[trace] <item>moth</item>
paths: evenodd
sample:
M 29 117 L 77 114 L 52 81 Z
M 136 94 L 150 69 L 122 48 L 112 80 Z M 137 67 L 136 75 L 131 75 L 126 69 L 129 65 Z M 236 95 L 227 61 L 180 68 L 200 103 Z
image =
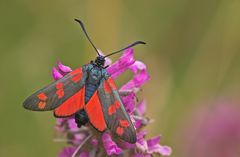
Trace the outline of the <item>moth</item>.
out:
M 80 25 L 84 33 L 98 55 L 95 60 L 72 71 L 60 79 L 39 90 L 27 98 L 23 103 L 23 108 L 34 111 L 53 111 L 55 117 L 62 118 L 74 116 L 78 127 L 89 123 L 100 132 L 102 132 L 108 129 L 123 140 L 130 143 L 136 143 L 136 132 L 132 122 L 128 114 L 125 109 L 117 88 L 113 80 L 106 70 L 107 66 L 104 66 L 105 58 L 112 55 L 139 44 L 146 44 L 141 41 L 137 41 L 122 49 L 104 56 L 100 55 L 100 54 L 88 35 L 83 23 L 81 20 L 75 19 Z

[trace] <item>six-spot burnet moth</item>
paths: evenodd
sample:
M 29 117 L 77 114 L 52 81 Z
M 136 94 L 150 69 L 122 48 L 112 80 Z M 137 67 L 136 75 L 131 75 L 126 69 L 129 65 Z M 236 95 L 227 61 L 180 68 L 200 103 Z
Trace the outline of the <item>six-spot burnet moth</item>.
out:
M 146 44 L 141 41 L 137 41 L 122 49 L 104 56 L 100 55 L 97 49 L 88 35 L 82 21 L 75 19 L 80 25 L 84 33 L 98 55 L 95 60 L 72 71 L 60 79 L 39 90 L 25 100 L 23 104 L 24 108 L 35 111 L 46 111 L 53 110 L 55 117 L 61 118 L 75 116 L 75 120 L 79 128 L 80 126 L 89 122 L 93 127 L 102 132 L 108 129 L 113 133 L 120 137 L 123 140 L 130 143 L 136 143 L 136 131 L 130 118 L 124 107 L 117 88 L 113 80 L 106 70 L 107 66 L 104 66 L 105 58 L 112 55 L 139 44 Z

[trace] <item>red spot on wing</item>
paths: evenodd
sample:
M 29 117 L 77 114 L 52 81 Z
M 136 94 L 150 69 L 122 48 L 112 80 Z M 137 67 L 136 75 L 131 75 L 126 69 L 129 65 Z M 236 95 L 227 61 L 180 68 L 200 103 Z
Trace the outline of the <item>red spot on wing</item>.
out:
M 120 126 L 125 127 L 125 128 L 129 126 L 129 122 L 126 120 L 120 120 Z
M 97 91 L 96 91 L 91 98 L 87 104 L 86 106 L 85 104 L 85 109 L 88 115 L 88 117 L 92 125 L 100 131 L 104 131 L 106 129 L 106 125 L 102 109 L 102 106 L 101 106 Z
M 117 127 L 116 131 L 117 135 L 121 136 L 124 132 L 124 128 L 120 127 Z
M 46 102 L 42 102 L 41 100 L 38 104 L 38 108 L 40 109 L 44 109 L 46 105 Z
M 62 89 L 63 87 L 63 83 L 62 82 L 58 82 L 56 85 L 56 89 Z
M 62 82 L 58 82 L 55 86 L 57 90 L 56 93 L 57 94 L 59 99 L 63 97 L 64 95 L 64 89 L 63 88 L 64 84 Z
M 70 73 L 71 77 L 72 76 L 71 80 L 76 83 L 80 81 L 83 75 L 82 68 L 79 68 L 75 70 Z
M 37 95 L 37 96 L 40 101 L 38 104 L 38 108 L 40 109 L 44 109 L 46 105 L 46 102 L 45 102 L 47 99 L 47 95 L 46 97 L 45 93 L 41 93 Z
M 78 74 L 80 75 L 77 75 L 73 77 L 72 78 L 71 80 L 76 83 L 80 81 L 82 77 L 82 74 Z
M 41 93 L 37 95 L 38 99 L 42 101 L 46 101 L 47 99 L 47 95 L 46 97 L 45 93 Z
M 59 99 L 63 97 L 64 95 L 64 90 L 62 89 L 60 89 L 56 91 L 56 95 L 57 94 Z
M 55 108 L 54 114 L 59 117 L 70 116 L 77 112 L 79 110 L 83 108 L 84 106 L 85 87 L 83 87 L 83 88 L 68 99 L 64 102 L 56 109 Z
M 110 116 L 116 112 L 116 110 L 115 106 L 111 105 L 110 107 L 109 105 L 108 111 L 108 115 L 110 115 Z
M 119 100 L 118 102 L 117 100 L 113 103 L 115 104 L 110 105 L 108 109 L 108 115 L 110 115 L 110 116 L 116 112 L 116 111 L 120 106 Z
M 120 108 L 121 105 L 120 105 L 119 101 L 116 100 L 114 104 L 114 105 L 116 109 Z

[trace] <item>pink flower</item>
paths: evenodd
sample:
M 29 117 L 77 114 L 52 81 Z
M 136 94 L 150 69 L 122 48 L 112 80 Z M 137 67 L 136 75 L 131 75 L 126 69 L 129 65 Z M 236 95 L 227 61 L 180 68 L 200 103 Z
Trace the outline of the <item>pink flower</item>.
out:
M 167 146 L 162 146 L 159 144 L 160 140 L 159 136 L 147 140 L 145 136 L 147 132 L 141 129 L 151 121 L 145 117 L 146 105 L 145 101 L 137 102 L 136 94 L 139 90 L 140 87 L 150 79 L 150 77 L 148 74 L 146 66 L 143 62 L 134 60 L 134 54 L 133 49 L 127 49 L 120 58 L 119 60 L 112 64 L 110 59 L 106 58 L 107 62 L 106 65 L 110 65 L 107 69 L 107 71 L 111 76 L 114 80 L 125 71 L 130 70 L 133 74 L 133 78 L 130 80 L 120 88 L 120 92 L 127 93 L 120 96 L 128 113 L 133 121 L 136 128 L 137 136 L 137 140 L 136 144 L 131 144 L 123 141 L 119 139 L 113 139 L 111 133 L 107 132 L 94 134 L 94 135 L 90 137 L 92 133 L 91 127 L 87 125 L 78 129 L 73 118 L 68 118 L 57 120 L 57 132 L 65 135 L 66 141 L 72 145 L 71 149 L 64 149 L 60 155 L 65 154 L 65 156 L 59 156 L 62 157 L 71 157 L 72 154 L 78 154 L 85 153 L 85 155 L 91 154 L 95 154 L 95 156 L 110 156 L 117 155 L 126 156 L 145 157 L 149 157 L 153 154 L 158 154 L 168 156 L 171 154 L 171 148 Z M 70 67 L 64 65 L 59 61 L 57 68 L 52 68 L 53 79 L 58 80 L 69 72 L 72 71 Z M 85 144 L 88 147 L 84 147 Z M 102 52 L 98 50 L 101 54 Z M 66 155 L 71 154 L 68 156 Z
M 170 156 L 172 152 L 171 148 L 167 146 L 162 146 L 159 144 L 160 140 L 160 136 L 158 136 L 147 140 L 148 152 L 150 154 L 151 154 L 155 153 L 160 154 L 164 156 Z
M 222 101 L 217 101 L 210 105 L 203 107 L 197 109 L 191 117 L 191 121 L 187 121 L 184 131 L 181 135 L 185 135 L 184 138 L 185 143 L 182 148 L 185 157 L 239 157 L 240 143 L 240 104 L 235 102 L 220 100 Z
M 61 152 L 59 155 L 59 157 L 70 157 L 74 152 L 76 148 L 74 147 L 65 147 Z
M 112 140 L 111 136 L 108 132 L 104 132 L 106 133 L 103 133 L 102 138 L 103 145 L 106 151 L 108 156 L 115 155 L 113 154 L 118 155 L 122 153 L 122 149 L 118 147 L 118 145 Z

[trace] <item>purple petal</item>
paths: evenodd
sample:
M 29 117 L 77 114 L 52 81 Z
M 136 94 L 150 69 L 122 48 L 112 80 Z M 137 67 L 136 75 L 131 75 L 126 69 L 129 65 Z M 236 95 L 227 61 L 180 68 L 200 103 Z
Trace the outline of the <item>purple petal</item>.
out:
M 146 102 L 144 101 L 142 101 L 138 104 L 137 109 L 137 110 L 141 117 L 142 116 L 145 114 L 146 110 Z
M 147 141 L 148 146 L 151 147 L 159 143 L 160 141 L 160 136 L 158 136 L 153 138 L 152 138 L 148 140 Z
M 148 149 L 148 153 L 153 154 L 153 153 L 157 153 L 163 155 L 163 156 L 167 156 L 171 155 L 172 151 L 170 147 L 166 146 L 162 146 L 159 144 L 160 140 L 160 136 L 159 136 L 152 138 L 148 140 L 147 141 Z
M 71 157 L 74 152 L 76 148 L 74 147 L 64 147 L 66 148 L 62 148 L 64 149 L 60 152 L 59 157 Z
M 163 155 L 164 156 L 170 156 L 172 154 L 172 150 L 171 147 L 167 146 L 161 146 L 159 153 Z
M 134 125 L 136 129 L 140 128 L 142 125 L 142 120 L 136 119 Z
M 68 121 L 68 126 L 71 131 L 76 131 L 80 128 L 78 128 L 74 118 L 69 118 Z
M 92 138 L 91 140 L 91 144 L 94 146 L 97 146 L 98 144 L 98 140 L 96 138 Z
M 144 138 L 147 133 L 147 131 L 141 131 L 137 133 L 137 140 L 136 144 L 137 148 L 141 150 L 143 152 L 147 151 L 148 147 L 147 142 Z
M 142 71 L 135 75 L 134 78 L 127 83 L 122 87 L 121 88 L 120 90 L 127 90 L 131 89 L 138 88 L 143 84 L 150 79 L 150 77 L 147 72 L 146 70 L 142 70 Z
M 117 78 L 118 76 L 128 69 L 128 67 L 134 63 L 135 61 L 133 54 L 133 49 L 129 49 L 125 50 L 123 54 L 118 61 L 117 61 L 109 67 L 107 68 L 107 72 L 110 74 L 113 79 Z
M 125 108 L 128 113 L 132 113 L 134 111 L 135 105 L 135 94 L 136 93 L 132 92 L 126 96 L 123 96 L 121 97 Z
M 63 76 L 54 66 L 52 69 L 52 75 L 54 79 L 54 80 L 58 80 L 62 78 Z
M 73 70 L 69 67 L 64 65 L 59 61 L 57 64 L 58 68 L 59 68 L 60 72 L 64 73 L 68 73 L 72 71 Z
M 148 131 L 141 131 L 137 133 L 137 139 L 142 139 L 146 136 L 147 132 Z
M 147 143 L 144 139 L 140 142 L 139 140 L 136 144 L 136 147 L 143 152 L 146 152 L 148 148 L 147 145 Z
M 105 149 L 107 154 L 109 155 L 107 156 L 115 155 L 113 154 L 118 155 L 122 153 L 122 149 L 117 146 L 117 145 L 112 139 L 109 133 L 105 132 L 104 134 L 103 132 L 102 139 L 103 145 Z
M 122 140 L 120 142 L 121 148 L 128 149 L 135 148 L 136 146 L 137 145 L 126 142 Z
M 136 74 L 139 70 L 141 71 L 146 69 L 146 65 L 142 62 L 140 61 L 135 61 L 134 64 L 132 64 L 129 68 L 132 72 Z
M 159 144 L 158 144 L 154 146 L 149 148 L 148 151 L 149 155 L 150 154 L 156 153 L 164 156 L 170 156 L 172 152 L 172 149 L 170 147 L 166 146 L 162 146 Z
M 89 152 L 81 152 L 79 156 L 80 157 L 89 157 Z
M 81 144 L 84 139 L 85 137 L 86 139 L 86 135 L 82 133 L 76 133 L 78 134 L 74 134 L 72 138 L 72 142 L 76 145 L 77 145 Z

